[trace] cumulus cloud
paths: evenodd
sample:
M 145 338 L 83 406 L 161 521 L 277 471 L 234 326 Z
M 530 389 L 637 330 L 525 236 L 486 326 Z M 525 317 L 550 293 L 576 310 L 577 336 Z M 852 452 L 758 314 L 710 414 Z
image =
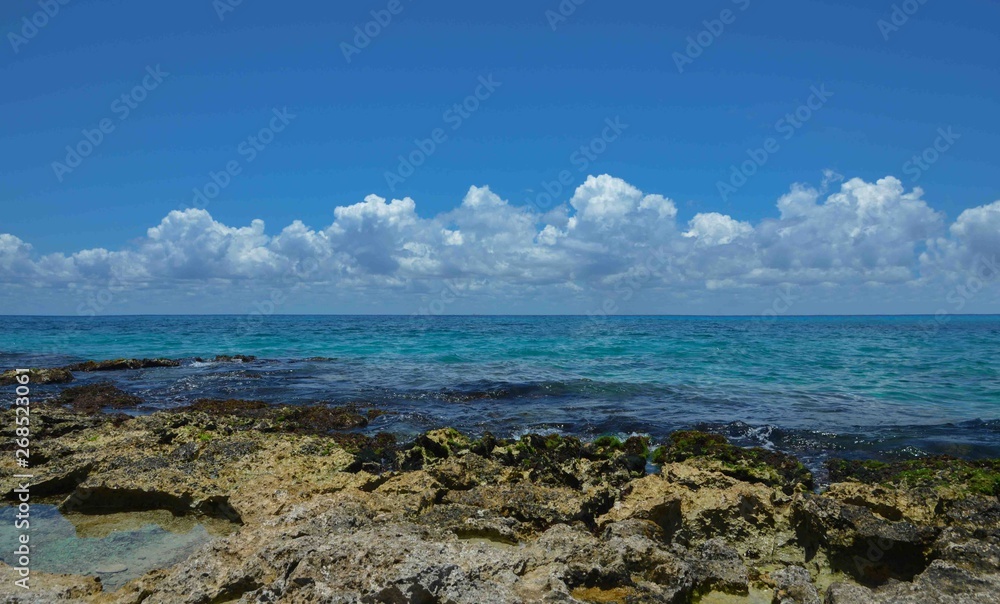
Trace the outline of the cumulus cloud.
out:
M 969 273 L 980 274 L 984 271 L 995 274 L 1000 272 L 1000 200 L 989 204 L 968 209 L 962 212 L 944 235 L 933 238 L 927 242 L 927 248 L 920 256 L 922 271 L 924 275 L 937 275 L 949 281 L 960 281 L 966 278 Z
M 872 184 L 856 178 L 843 183 L 840 190 L 823 199 L 818 190 L 802 186 L 793 186 L 791 191 L 778 200 L 779 220 L 764 220 L 755 230 L 763 270 L 793 280 L 839 282 L 862 280 L 872 282 L 899 282 L 915 278 L 917 250 L 943 229 L 944 217 L 930 208 L 922 198 L 924 192 L 918 187 L 907 193 L 898 178 L 886 177 Z
M 695 238 L 698 243 L 712 246 L 729 244 L 737 239 L 749 236 L 755 231 L 749 223 L 737 221 L 728 216 L 712 212 L 710 213 L 698 213 L 689 223 L 689 230 L 684 233 L 684 237 Z
M 917 285 L 961 269 L 977 255 L 1000 256 L 1000 201 L 966 210 L 951 225 L 925 201 L 922 189 L 906 190 L 897 178 L 889 176 L 872 183 L 855 178 L 842 182 L 838 191 L 795 185 L 776 201 L 777 216 L 752 223 L 717 212 L 700 213 L 679 225 L 677 204 L 659 193 L 646 193 L 617 177 L 589 176 L 565 206 L 541 215 L 531 207 L 514 206 L 487 187 L 471 187 L 456 209 L 430 218 L 419 217 L 413 198 L 388 200 L 372 194 L 357 204 L 333 208 L 334 222 L 318 229 L 297 221 L 270 235 L 260 219 L 243 226 L 223 225 L 202 209 L 171 212 L 133 244 L 121 250 L 91 249 L 68 254 L 36 255 L 29 244 L 10 234 L 0 234 L 0 282 L 33 287 L 98 287 L 112 279 L 123 286 L 192 287 L 206 283 L 288 283 L 290 274 L 299 286 L 319 285 L 374 298 L 387 291 L 419 293 L 439 289 L 443 283 L 484 290 L 509 299 L 607 292 L 642 275 L 644 287 L 679 292 L 738 290 L 784 283 L 825 286 Z
M 30 258 L 31 246 L 15 236 L 8 234 L 0 234 L 0 276 L 6 281 L 11 281 L 31 276 L 34 272 L 34 266 Z
M 1000 256 L 1000 201 L 996 201 L 991 204 L 970 209 L 964 211 L 950 228 L 950 233 L 960 248 L 974 255 L 992 256 Z

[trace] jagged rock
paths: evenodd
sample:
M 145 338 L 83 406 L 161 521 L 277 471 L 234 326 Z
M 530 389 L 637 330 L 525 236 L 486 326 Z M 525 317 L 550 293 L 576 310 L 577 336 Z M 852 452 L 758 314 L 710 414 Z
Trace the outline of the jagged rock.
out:
M 1000 587 L 1000 501 L 965 489 L 900 482 L 864 484 L 855 480 L 833 485 L 823 494 L 805 493 L 794 464 L 781 462 L 788 474 L 755 467 L 758 460 L 711 441 L 722 450 L 663 462 L 660 474 L 645 475 L 646 440 L 604 438 L 589 444 L 572 437 L 532 434 L 510 442 L 485 434 L 476 441 L 450 429 L 432 431 L 401 447 L 392 436 L 337 431 L 339 416 L 365 415 L 354 407 L 272 407 L 257 401 L 198 401 L 184 409 L 141 416 L 87 414 L 47 403 L 33 407 L 33 471 L 44 480 L 32 486 L 32 494 L 61 502 L 62 509 L 93 513 L 166 508 L 176 514 L 222 516 L 240 527 L 229 536 L 215 538 L 178 565 L 150 572 L 111 593 L 97 593 L 93 579 L 38 575 L 38 601 L 77 601 L 90 603 L 327 602 L 651 602 L 732 601 L 774 596 L 777 603 L 819 602 L 818 587 L 845 572 L 856 580 L 831 584 L 824 600 L 830 604 L 963 603 L 995 602 Z M 10 497 L 17 486 L 13 456 L 0 456 L 0 492 Z M 14 411 L 0 411 L 0 432 L 9 436 Z M 0 601 L 17 601 L 8 584 L 0 586 Z M 728 458 L 749 465 L 736 470 L 722 463 Z
M 50 449 L 55 444 L 55 440 L 63 436 L 119 420 L 119 417 L 101 414 L 85 414 L 72 412 L 48 403 L 32 403 L 31 408 L 31 424 L 35 439 L 33 456 Z M 0 436 L 6 442 L 10 442 L 15 436 L 16 423 L 12 419 L 0 426 Z
M 569 523 L 576 521 L 584 522 L 592 518 L 588 512 L 585 495 L 564 487 L 552 487 L 527 483 L 506 484 L 481 486 L 468 490 L 447 492 L 443 498 L 442 503 L 455 503 L 478 508 L 496 509 L 503 515 L 533 524 L 536 528 L 543 528 L 554 524 Z
M 424 467 L 439 459 L 446 459 L 454 455 L 459 451 L 470 447 L 471 441 L 454 429 L 447 428 L 430 431 L 417 437 L 412 446 L 400 453 L 400 466 L 407 470 L 416 470 Z
M 826 553 L 834 570 L 844 572 L 865 583 L 877 585 L 892 579 L 908 581 L 925 569 L 929 561 L 926 555 L 940 530 L 935 527 L 918 525 L 905 520 L 891 521 L 865 507 L 843 503 L 830 497 L 808 496 L 796 503 L 796 525 L 799 541 L 806 549 L 809 558 L 821 549 Z
M 585 530 L 559 524 L 521 547 L 466 539 L 425 526 L 380 519 L 357 494 L 343 493 L 329 498 L 321 498 L 266 525 L 214 542 L 181 564 L 126 585 L 108 601 L 126 603 L 244 601 L 357 602 L 447 602 L 462 603 L 546 601 L 559 593 L 565 602 L 572 602 L 570 594 L 617 591 L 643 601 L 652 601 L 652 595 L 661 591 L 634 584 L 617 563 L 620 554 Z
M 812 583 L 812 577 L 807 570 L 799 566 L 790 566 L 770 574 L 775 584 L 774 604 L 821 604 L 819 593 L 817 589 Z
M 780 490 L 762 485 L 742 482 L 715 471 L 711 471 L 681 463 L 664 466 L 662 475 L 652 475 L 631 481 L 621 492 L 607 513 L 597 519 L 599 525 L 628 518 L 637 518 L 651 521 L 663 531 L 665 539 L 683 545 L 697 544 L 717 537 L 724 537 L 744 555 L 757 557 L 774 552 L 785 554 L 784 547 L 779 552 L 777 548 L 793 539 L 788 519 L 788 507 Z M 788 554 L 802 556 L 800 550 Z
M 450 490 L 468 490 L 483 484 L 493 484 L 506 479 L 509 475 L 509 470 L 494 460 L 470 452 L 459 457 L 446 458 L 439 463 L 429 465 L 427 471 Z
M 933 548 L 934 558 L 958 565 L 978 573 L 1000 573 L 1000 524 L 995 524 L 992 529 L 985 528 L 976 531 L 958 527 L 947 527 L 938 537 Z
M 696 431 L 678 431 L 670 435 L 669 443 L 653 452 L 653 463 L 663 464 L 688 461 L 706 469 L 717 471 L 743 481 L 781 487 L 789 494 L 797 489 L 812 488 L 813 480 L 811 473 L 798 460 L 779 452 L 761 448 L 744 448 L 731 445 L 724 436 Z
M 15 569 L 3 562 L 0 562 L 0 595 L 4 604 L 50 604 L 54 602 L 79 603 L 92 602 L 101 594 L 102 586 L 99 578 L 74 575 L 64 575 L 41 572 L 31 568 L 28 589 L 17 586 L 13 582 L 23 578 Z
M 880 603 L 906 604 L 1000 604 L 1000 574 L 977 574 L 954 564 L 940 560 L 936 560 L 912 582 L 899 582 L 876 592 Z
M 735 595 L 747 595 L 749 591 L 749 584 L 748 571 L 740 555 L 720 538 L 714 538 L 699 545 L 690 552 L 691 579 L 696 593 L 706 593 L 714 591 Z
M 854 584 L 841 582 L 837 582 L 830 585 L 827 590 L 824 600 L 824 604 L 879 604 L 879 601 L 871 590 L 865 587 Z
M 430 526 L 435 526 L 452 532 L 461 538 L 473 539 L 477 538 L 500 543 L 515 544 L 532 535 L 531 526 L 514 518 L 503 516 L 500 512 L 468 505 L 441 503 L 426 508 L 418 518 L 418 522 Z

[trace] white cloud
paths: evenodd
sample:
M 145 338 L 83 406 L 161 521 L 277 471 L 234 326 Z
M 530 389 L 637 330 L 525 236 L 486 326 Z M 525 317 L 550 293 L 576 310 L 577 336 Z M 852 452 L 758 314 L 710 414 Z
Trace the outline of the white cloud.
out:
M 698 213 L 689 223 L 689 230 L 684 233 L 684 237 L 696 238 L 698 243 L 709 245 L 723 245 L 731 243 L 737 239 L 748 236 L 753 233 L 753 227 L 748 223 L 735 220 L 728 216 L 712 212 L 710 213 Z
M 12 281 L 32 277 L 36 268 L 30 258 L 31 246 L 15 236 L 8 234 L 0 234 L 0 277 L 5 281 Z
M 134 244 L 117 252 L 103 249 L 37 256 L 29 244 L 10 234 L 0 234 L 0 282 L 31 287 L 100 287 L 112 279 L 125 287 L 182 288 L 187 291 L 222 282 L 288 287 L 290 274 L 299 285 L 375 301 L 390 292 L 405 294 L 439 291 L 445 281 L 499 300 L 548 300 L 555 304 L 604 295 L 641 275 L 643 289 L 685 298 L 783 283 L 846 287 L 925 286 L 929 280 L 963 269 L 974 255 L 1000 255 L 1000 201 L 964 211 L 948 229 L 942 216 L 927 204 L 919 187 L 907 192 L 899 180 L 890 176 L 873 183 L 851 178 L 827 195 L 819 189 L 797 184 L 777 200 L 777 216 L 752 223 L 716 212 L 698 213 L 679 228 L 675 202 L 659 194 L 648 194 L 616 177 L 589 176 L 566 205 L 542 215 L 530 207 L 513 206 L 487 187 L 471 187 L 457 209 L 431 218 L 420 218 L 411 198 L 388 200 L 371 194 L 361 203 L 335 208 L 333 224 L 317 229 L 296 221 L 270 236 L 261 219 L 244 226 L 227 226 L 198 208 L 171 212 Z
M 799 276 L 808 281 L 819 279 L 835 282 L 874 281 L 898 282 L 916 276 L 917 250 L 943 229 L 943 217 L 924 202 L 919 187 L 907 194 L 898 178 L 886 177 L 872 184 L 856 178 L 843 183 L 841 189 L 821 201 L 818 190 L 797 185 L 777 202 L 782 218 L 772 221 L 764 221 L 755 228 L 763 267 L 776 270 L 789 277 Z
M 965 210 L 950 228 L 950 232 L 959 245 L 970 253 L 992 257 L 1000 255 L 1000 201 L 996 201 L 991 204 Z

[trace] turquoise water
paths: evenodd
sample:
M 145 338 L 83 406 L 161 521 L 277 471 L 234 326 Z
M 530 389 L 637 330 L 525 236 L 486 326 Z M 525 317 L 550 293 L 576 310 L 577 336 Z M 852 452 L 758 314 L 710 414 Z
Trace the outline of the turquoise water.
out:
M 82 359 L 162 356 L 185 359 L 183 367 L 78 375 L 81 380 L 110 379 L 147 400 L 146 409 L 174 406 L 202 396 L 254 398 L 278 403 L 357 402 L 390 411 L 368 428 L 407 434 L 443 425 L 507 435 L 533 431 L 556 431 L 581 435 L 646 433 L 658 438 L 680 427 L 701 426 L 723 431 L 738 439 L 805 454 L 889 452 L 902 454 L 947 453 L 969 456 L 1000 454 L 1000 316 L 904 317 L 784 317 L 776 319 L 673 317 L 523 317 L 157 316 L 73 318 L 4 317 L 0 346 L 0 366 L 57 366 Z M 245 364 L 195 362 L 222 353 L 256 354 L 260 360 Z

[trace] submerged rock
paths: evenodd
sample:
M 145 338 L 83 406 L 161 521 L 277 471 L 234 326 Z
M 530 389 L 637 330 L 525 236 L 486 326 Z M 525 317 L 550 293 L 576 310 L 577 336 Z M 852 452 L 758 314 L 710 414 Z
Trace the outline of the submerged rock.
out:
M 180 365 L 180 361 L 162 358 L 154 359 L 120 359 L 97 361 L 92 360 L 67 366 L 65 369 L 71 371 L 89 372 L 98 371 L 107 371 L 161 367 L 176 367 Z
M 328 434 L 336 431 L 362 428 L 368 425 L 368 417 L 372 415 L 371 410 L 366 411 L 352 405 L 334 406 L 324 403 L 309 405 L 285 406 L 277 407 L 261 401 L 234 399 L 199 399 L 190 405 L 174 409 L 173 413 L 199 412 L 218 417 L 242 418 L 262 420 L 251 425 L 255 429 L 287 432 L 317 434 Z
M 230 362 L 247 363 L 255 361 L 257 357 L 253 355 L 246 355 L 239 354 L 235 355 L 218 355 L 211 359 L 212 362 Z M 200 362 L 207 362 L 207 360 L 197 356 L 193 361 Z
M 91 414 L 100 412 L 105 409 L 121 409 L 134 408 L 143 403 L 142 398 L 122 390 L 109 381 L 93 384 L 89 384 L 67 388 L 60 392 L 54 403 L 66 406 L 78 411 Z
M 232 415 L 244 417 L 264 417 L 271 406 L 263 401 L 236 399 L 199 399 L 190 405 L 178 408 L 178 412 L 190 411 L 221 415 Z

